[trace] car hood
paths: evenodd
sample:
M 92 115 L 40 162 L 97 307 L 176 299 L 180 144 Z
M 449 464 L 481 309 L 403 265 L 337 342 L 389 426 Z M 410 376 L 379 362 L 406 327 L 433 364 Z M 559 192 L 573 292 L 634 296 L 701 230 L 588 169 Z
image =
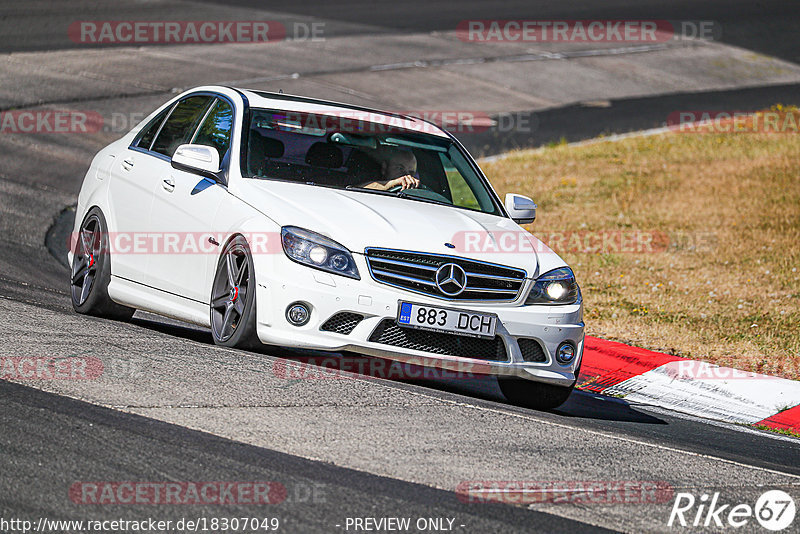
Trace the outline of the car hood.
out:
M 545 245 L 510 219 L 468 210 L 384 195 L 287 182 L 251 179 L 243 179 L 238 183 L 234 194 L 282 226 L 296 226 L 322 234 L 340 243 L 352 252 L 361 253 L 368 247 L 397 249 L 457 256 L 521 268 L 531 277 L 565 265 L 562 259 Z

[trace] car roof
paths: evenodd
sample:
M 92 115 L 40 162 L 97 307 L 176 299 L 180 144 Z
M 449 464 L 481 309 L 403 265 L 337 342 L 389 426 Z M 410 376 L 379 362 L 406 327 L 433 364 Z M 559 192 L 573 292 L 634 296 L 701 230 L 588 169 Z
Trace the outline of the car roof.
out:
M 410 115 L 392 112 L 302 96 L 248 89 L 235 88 L 247 98 L 251 107 L 273 109 L 303 113 L 311 113 L 344 117 L 349 119 L 391 126 L 395 128 L 430 134 L 445 138 L 450 137 L 445 131 L 432 123 Z

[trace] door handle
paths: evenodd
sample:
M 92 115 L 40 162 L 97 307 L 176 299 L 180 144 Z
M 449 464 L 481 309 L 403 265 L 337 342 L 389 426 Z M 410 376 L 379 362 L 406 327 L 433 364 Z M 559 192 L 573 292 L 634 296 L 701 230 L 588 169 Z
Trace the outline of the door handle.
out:
M 132 169 L 134 165 L 134 161 L 129 158 L 122 161 L 122 166 L 124 170 L 130 170 Z
M 162 187 L 168 192 L 170 192 L 174 191 L 175 185 L 174 180 L 170 178 L 166 178 L 162 180 Z

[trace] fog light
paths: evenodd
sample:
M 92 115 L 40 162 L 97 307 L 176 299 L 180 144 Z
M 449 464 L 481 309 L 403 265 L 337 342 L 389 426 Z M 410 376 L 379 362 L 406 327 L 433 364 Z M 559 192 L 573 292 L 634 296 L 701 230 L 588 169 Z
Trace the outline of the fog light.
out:
M 556 357 L 557 362 L 563 365 L 567 365 L 573 361 L 575 356 L 575 349 L 574 345 L 570 342 L 565 342 L 558 346 Z
M 306 304 L 300 302 L 296 302 L 287 306 L 286 317 L 289 322 L 295 326 L 302 326 L 309 322 L 310 316 L 310 310 Z

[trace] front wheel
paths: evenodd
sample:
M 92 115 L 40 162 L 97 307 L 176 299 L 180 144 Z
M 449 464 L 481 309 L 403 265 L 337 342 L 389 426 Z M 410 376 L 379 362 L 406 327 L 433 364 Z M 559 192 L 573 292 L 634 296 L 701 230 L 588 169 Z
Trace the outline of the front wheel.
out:
M 551 410 L 560 406 L 568 399 L 574 388 L 574 384 L 570 386 L 557 386 L 528 380 L 520 378 L 509 378 L 499 377 L 498 382 L 501 391 L 508 401 L 516 405 L 541 410 Z
M 97 208 L 93 208 L 87 214 L 74 241 L 73 256 L 71 271 L 71 300 L 74 309 L 77 313 L 106 317 L 121 320 L 129 320 L 136 310 L 116 303 L 110 299 L 107 289 L 110 281 L 111 271 L 110 252 L 108 244 L 108 228 L 102 212 Z
M 215 344 L 228 347 L 245 348 L 254 348 L 260 344 L 255 329 L 255 314 L 256 287 L 253 263 L 248 244 L 242 236 L 236 236 L 226 246 L 218 262 L 216 273 L 212 287 L 210 308 L 212 333 Z

